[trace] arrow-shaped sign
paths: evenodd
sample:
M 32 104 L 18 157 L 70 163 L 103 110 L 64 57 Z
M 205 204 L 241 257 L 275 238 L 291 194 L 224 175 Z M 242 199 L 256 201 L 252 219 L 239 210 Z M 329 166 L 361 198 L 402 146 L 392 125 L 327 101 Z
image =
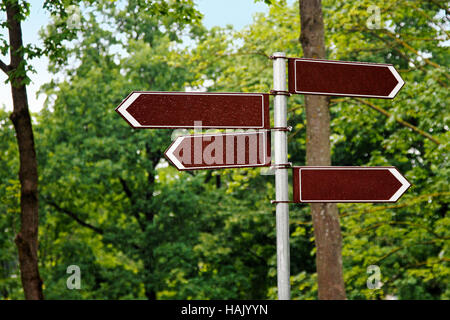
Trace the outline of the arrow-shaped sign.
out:
M 115 109 L 133 128 L 193 128 L 197 127 L 208 128 L 219 128 L 266 129 L 270 128 L 269 109 L 269 95 L 261 93 L 225 93 L 151 92 L 134 91 Z
M 270 158 L 271 152 L 270 145 L 270 132 L 266 130 L 254 132 L 219 133 L 215 134 L 203 134 L 183 136 L 178 137 L 166 151 L 164 156 L 179 170 L 216 169 L 248 167 L 253 167 L 270 166 L 271 163 Z
M 311 94 L 333 96 L 348 96 L 393 99 L 405 83 L 393 66 L 389 64 L 381 64 L 358 62 L 334 61 L 313 59 L 295 58 L 291 58 L 288 65 L 289 81 L 289 92 L 300 94 Z
M 308 203 L 315 202 L 396 202 L 411 185 L 395 167 L 331 167 L 294 167 L 293 173 L 294 189 L 294 202 L 304 202 Z

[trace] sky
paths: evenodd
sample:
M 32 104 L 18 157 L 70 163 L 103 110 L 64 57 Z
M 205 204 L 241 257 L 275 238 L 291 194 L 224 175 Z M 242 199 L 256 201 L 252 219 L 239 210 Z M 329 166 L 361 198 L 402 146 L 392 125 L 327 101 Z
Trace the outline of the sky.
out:
M 219 26 L 223 27 L 229 24 L 233 25 L 235 30 L 240 30 L 247 25 L 251 24 L 253 15 L 257 12 L 268 12 L 268 6 L 261 2 L 256 2 L 253 0 L 196 0 L 198 9 L 204 16 L 204 25 L 208 28 L 215 26 Z M 47 71 L 48 60 L 45 57 L 32 60 L 32 64 L 37 72 L 29 75 L 33 82 L 27 87 L 29 106 L 31 112 L 37 112 L 42 109 L 45 99 L 45 95 L 41 94 L 37 98 L 36 94 L 41 86 L 51 80 L 52 76 Z M 23 32 L 23 39 L 25 44 L 32 43 L 38 45 L 41 43 L 38 36 L 38 31 L 49 22 L 50 18 L 46 11 L 42 7 L 42 0 L 30 0 L 31 8 L 31 13 L 27 20 L 23 22 L 22 26 Z M 10 111 L 12 110 L 12 103 L 10 85 L 5 83 L 6 77 L 3 72 L 0 72 L 0 107 Z M 0 59 L 6 63 L 9 63 L 9 58 L 0 55 Z M 0 34 L 7 39 L 6 30 L 0 30 Z M 3 12 L 0 16 L 0 22 L 6 18 Z

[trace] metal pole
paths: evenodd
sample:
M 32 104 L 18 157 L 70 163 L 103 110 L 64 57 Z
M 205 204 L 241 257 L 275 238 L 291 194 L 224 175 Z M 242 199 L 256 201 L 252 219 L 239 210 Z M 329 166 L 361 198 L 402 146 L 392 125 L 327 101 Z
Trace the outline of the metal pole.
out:
M 278 300 L 290 300 L 290 262 L 289 239 L 289 210 L 288 203 L 282 203 L 276 202 L 276 223 L 277 245 L 277 268 Z M 281 52 L 274 53 L 273 72 L 274 90 L 279 91 L 286 91 L 286 62 L 285 53 Z M 277 130 L 274 133 L 275 165 L 280 164 L 287 164 L 288 159 L 287 148 L 287 131 Z M 287 96 L 278 94 L 274 99 L 274 123 L 275 127 L 287 127 Z M 276 201 L 288 201 L 288 170 L 277 168 L 275 173 Z

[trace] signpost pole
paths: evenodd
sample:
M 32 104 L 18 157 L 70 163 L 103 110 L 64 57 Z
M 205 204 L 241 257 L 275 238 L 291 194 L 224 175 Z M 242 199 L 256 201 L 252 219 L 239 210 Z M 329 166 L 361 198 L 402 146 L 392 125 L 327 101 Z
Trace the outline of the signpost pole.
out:
M 277 270 L 278 300 L 290 300 L 290 262 L 289 239 L 289 209 L 287 201 L 289 200 L 288 195 L 288 170 L 279 165 L 286 165 L 288 160 L 287 147 L 287 132 L 282 130 L 276 130 L 274 133 L 274 150 L 276 171 L 275 172 L 276 200 L 276 224 L 277 246 Z M 286 58 L 285 53 L 277 52 L 273 54 L 274 61 L 273 64 L 273 75 L 275 96 L 274 101 L 274 127 L 281 128 L 287 127 L 287 96 L 284 94 L 277 94 L 277 92 L 286 91 Z

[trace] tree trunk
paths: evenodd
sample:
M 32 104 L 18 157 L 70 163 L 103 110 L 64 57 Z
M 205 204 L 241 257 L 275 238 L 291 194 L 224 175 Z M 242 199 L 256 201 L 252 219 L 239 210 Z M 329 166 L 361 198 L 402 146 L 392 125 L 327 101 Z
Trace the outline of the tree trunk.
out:
M 34 300 L 43 299 L 42 282 L 39 274 L 37 253 L 38 245 L 38 181 L 37 164 L 32 127 L 28 106 L 26 87 L 24 82 L 25 76 L 25 64 L 23 52 L 22 32 L 19 18 L 20 14 L 20 8 L 17 1 L 5 1 L 10 44 L 10 57 L 11 61 L 8 67 L 10 78 L 13 102 L 13 111 L 10 118 L 15 128 L 20 160 L 19 178 L 21 185 L 20 205 L 21 209 L 21 228 L 15 239 L 18 249 L 21 277 L 25 298 Z
M 144 264 L 144 283 L 145 295 L 148 300 L 157 300 L 155 285 L 156 280 L 154 274 L 155 270 L 154 265 L 154 259 L 150 256 L 154 253 L 152 249 L 145 249 L 143 250 L 144 254 L 144 258 L 143 256 Z
M 345 299 L 346 297 L 343 279 L 341 250 L 342 246 L 342 240 L 337 205 L 329 203 L 313 203 L 311 207 L 316 248 L 316 264 L 318 279 L 318 299 Z M 330 138 L 330 125 L 329 98 L 323 96 L 305 95 L 305 101 L 307 129 L 306 162 L 308 166 L 331 166 Z M 300 0 L 301 35 L 300 40 L 305 58 L 317 58 L 322 59 L 326 58 L 324 35 L 324 28 L 321 4 L 321 0 Z

